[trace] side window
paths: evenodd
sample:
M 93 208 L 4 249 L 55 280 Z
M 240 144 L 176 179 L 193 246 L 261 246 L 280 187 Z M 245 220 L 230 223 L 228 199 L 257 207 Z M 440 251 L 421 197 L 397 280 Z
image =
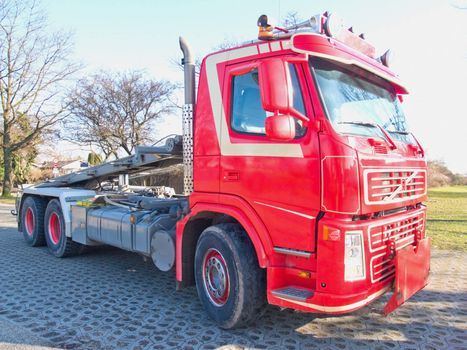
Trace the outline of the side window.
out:
M 232 129 L 241 133 L 258 134 L 265 135 L 265 125 L 266 111 L 263 110 L 260 95 L 258 79 L 258 70 L 256 69 L 242 75 L 234 76 L 232 80 L 232 98 L 231 123 Z
M 258 70 L 255 69 L 245 74 L 234 76 L 232 80 L 231 126 L 233 130 L 242 133 L 261 135 L 265 135 L 265 118 L 270 114 L 262 108 L 258 79 Z M 302 93 L 298 79 L 296 65 L 292 64 L 289 65 L 292 83 L 293 93 L 293 104 L 294 108 L 303 114 L 306 115 Z M 306 133 L 306 129 L 300 120 L 296 119 L 296 138 L 302 137 Z

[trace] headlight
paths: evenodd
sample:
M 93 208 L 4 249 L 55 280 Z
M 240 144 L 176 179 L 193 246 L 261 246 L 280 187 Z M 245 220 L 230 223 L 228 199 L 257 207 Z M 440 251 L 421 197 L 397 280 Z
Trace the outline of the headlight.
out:
M 351 281 L 360 280 L 365 278 L 365 271 L 363 245 L 363 237 L 362 232 L 346 232 L 345 237 L 345 281 Z

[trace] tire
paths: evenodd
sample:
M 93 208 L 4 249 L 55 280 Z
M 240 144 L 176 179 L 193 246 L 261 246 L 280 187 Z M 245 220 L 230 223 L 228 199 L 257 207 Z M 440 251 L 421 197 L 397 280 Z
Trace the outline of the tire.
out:
M 79 253 L 81 246 L 79 243 L 72 241 L 72 238 L 66 237 L 65 228 L 65 223 L 63 214 L 60 203 L 57 199 L 54 199 L 49 202 L 46 209 L 44 218 L 45 236 L 46 242 L 50 253 L 56 257 L 61 258 L 76 255 Z
M 220 328 L 227 329 L 239 328 L 253 323 L 260 314 L 266 302 L 266 276 L 265 271 L 259 267 L 258 262 L 254 248 L 245 231 L 238 224 L 226 223 L 208 227 L 202 233 L 197 244 L 195 258 L 195 275 L 196 285 L 199 297 L 207 313 L 217 324 Z
M 44 232 L 44 217 L 46 204 L 46 200 L 39 197 L 32 196 L 28 196 L 24 201 L 21 210 L 21 230 L 23 234 L 24 239 L 28 245 L 33 247 L 44 246 L 46 243 Z

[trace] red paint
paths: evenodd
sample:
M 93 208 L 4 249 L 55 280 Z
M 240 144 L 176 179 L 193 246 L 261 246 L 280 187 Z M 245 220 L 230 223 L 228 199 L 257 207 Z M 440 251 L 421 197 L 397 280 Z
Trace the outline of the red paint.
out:
M 61 231 L 60 221 L 57 213 L 53 212 L 50 216 L 49 219 L 49 223 L 48 227 L 49 233 L 49 237 L 54 245 L 58 244 L 60 240 L 62 232 Z
M 337 133 L 327 117 L 305 55 L 291 50 L 284 39 L 278 50 L 272 51 L 274 41 L 266 45 L 270 52 L 261 53 L 259 47 L 252 56 L 239 57 L 234 54 L 238 48 L 226 50 L 234 58 L 217 64 L 214 71 L 218 74 L 215 81 L 209 84 L 209 68 L 204 59 L 201 69 L 194 123 L 194 191 L 190 196 L 190 212 L 176 225 L 176 279 L 182 281 L 182 242 L 186 223 L 210 213 L 226 214 L 236 219 L 248 233 L 256 252 L 260 266 L 267 269 L 267 294 L 269 303 L 306 311 L 325 313 L 343 313 L 352 311 L 370 303 L 390 288 L 396 278 L 399 287 L 408 290 L 404 300 L 425 285 L 419 281 L 412 282 L 399 278 L 400 271 L 408 271 L 414 263 L 412 259 L 396 258 L 396 263 L 389 258 L 387 247 L 393 240 L 397 256 L 403 256 L 406 249 L 424 251 L 417 255 L 424 267 L 429 266 L 429 247 L 425 246 L 425 207 L 420 204 L 426 200 L 426 163 L 421 145 L 407 145 L 391 137 L 391 146 L 384 139 Z M 258 68 L 259 74 L 271 74 L 259 78 L 260 86 L 286 85 L 284 78 L 284 63 L 296 64 L 298 80 L 302 91 L 308 130 L 304 136 L 287 141 L 272 140 L 264 135 L 239 133 L 230 127 L 231 114 L 232 78 Z M 294 35 L 293 45 L 297 48 L 346 61 L 357 62 L 388 78 L 399 96 L 408 92 L 398 83 L 395 73 L 374 59 L 333 39 L 318 35 Z M 363 241 L 363 261 L 365 276 L 357 280 L 346 281 L 344 277 L 345 236 L 348 231 L 361 232 Z M 283 145 L 297 145 L 303 156 L 287 156 L 222 153 L 222 144 L 245 145 L 245 149 L 250 150 L 256 145 L 274 144 L 275 149 L 280 150 Z M 288 286 L 303 288 L 314 293 L 304 304 L 273 296 L 272 290 Z M 274 89 L 262 89 L 262 106 L 279 106 L 278 112 L 290 115 L 290 101 Z M 288 255 L 274 252 L 274 247 L 309 253 L 309 257 Z M 220 89 L 220 94 L 214 95 L 210 90 L 213 86 Z M 273 70 L 261 65 L 265 60 Z M 221 101 L 212 101 L 215 96 L 220 96 Z M 219 114 L 225 119 L 215 121 Z M 258 43 L 242 46 L 246 49 Z M 381 239 L 383 232 L 388 238 Z M 381 190 L 387 185 L 390 190 Z
M 394 293 L 383 310 L 386 315 L 393 311 L 418 291 L 428 284 L 430 248 L 431 239 L 428 237 L 419 242 L 415 250 L 411 245 L 397 252 L 395 256 L 395 284 Z
M 27 232 L 28 236 L 32 236 L 34 231 L 35 222 L 34 213 L 32 209 L 33 208 L 28 207 L 26 213 L 25 222 L 26 234 Z

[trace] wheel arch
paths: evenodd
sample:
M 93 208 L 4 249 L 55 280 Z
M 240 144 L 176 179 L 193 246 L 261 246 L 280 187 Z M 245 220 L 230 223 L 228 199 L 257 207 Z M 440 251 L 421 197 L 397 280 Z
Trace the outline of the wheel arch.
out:
M 245 213 L 241 208 L 226 205 L 216 204 L 199 203 L 194 206 L 189 215 L 177 223 L 176 234 L 176 269 L 177 285 L 179 289 L 194 284 L 194 260 L 196 245 L 200 235 L 208 227 L 220 223 L 232 222 L 237 223 L 245 230 L 255 250 L 259 266 L 263 269 L 267 267 L 272 246 L 263 223 L 257 218 L 256 226 Z M 263 228 L 264 232 L 258 232 Z M 257 229 L 260 225 L 260 230 Z

